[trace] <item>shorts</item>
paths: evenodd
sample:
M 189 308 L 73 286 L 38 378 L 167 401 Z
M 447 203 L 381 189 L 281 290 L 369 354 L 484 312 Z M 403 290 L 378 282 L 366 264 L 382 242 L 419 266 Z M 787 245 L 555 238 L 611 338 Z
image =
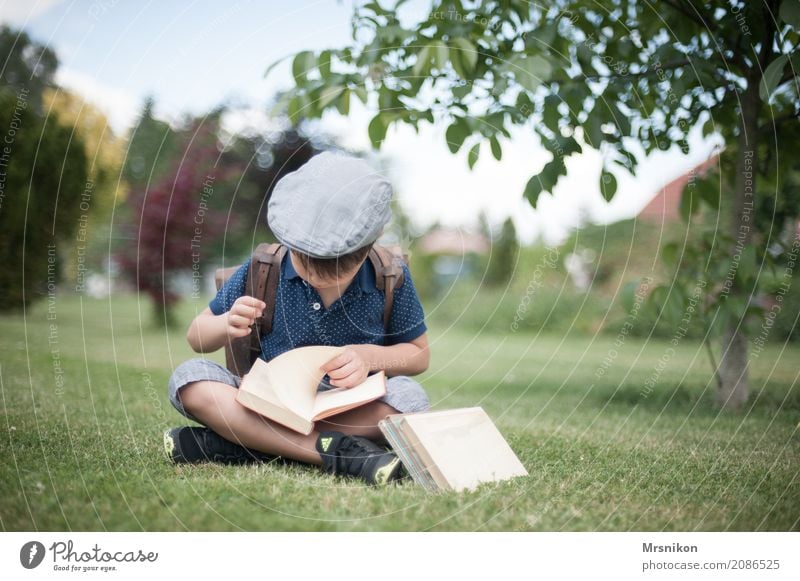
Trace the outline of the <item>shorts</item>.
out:
M 204 380 L 215 381 L 238 388 L 242 379 L 214 361 L 202 358 L 194 358 L 179 365 L 174 371 L 169 381 L 168 388 L 169 399 L 172 404 L 181 414 L 194 421 L 202 423 L 184 409 L 179 396 L 180 389 L 190 383 Z M 387 404 L 401 413 L 409 413 L 429 410 L 429 402 L 428 397 L 424 389 L 418 382 L 407 376 L 393 376 L 386 379 L 386 395 L 378 400 Z M 331 389 L 326 383 L 320 383 L 318 390 Z

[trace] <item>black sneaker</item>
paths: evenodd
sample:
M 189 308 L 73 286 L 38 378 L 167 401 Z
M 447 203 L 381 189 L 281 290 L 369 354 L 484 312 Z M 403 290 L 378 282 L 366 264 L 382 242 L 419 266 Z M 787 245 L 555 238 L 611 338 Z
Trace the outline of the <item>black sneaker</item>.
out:
M 361 478 L 371 485 L 384 485 L 401 477 L 402 465 L 399 459 L 394 453 L 382 448 L 366 438 L 357 436 L 350 436 L 334 431 L 320 432 L 315 446 L 322 458 L 324 471 L 331 474 L 355 476 Z
M 174 463 L 194 463 L 210 461 L 228 464 L 241 464 L 245 463 L 274 460 L 272 456 L 240 446 L 223 438 L 208 428 L 184 426 L 167 430 L 163 434 L 165 452 L 169 460 Z

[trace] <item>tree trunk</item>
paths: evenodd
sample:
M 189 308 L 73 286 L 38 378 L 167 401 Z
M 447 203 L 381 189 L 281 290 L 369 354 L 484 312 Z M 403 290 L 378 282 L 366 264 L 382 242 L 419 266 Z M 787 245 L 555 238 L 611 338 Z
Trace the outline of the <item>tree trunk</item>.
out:
M 720 363 L 719 374 L 719 386 L 716 396 L 716 401 L 719 406 L 725 409 L 736 410 L 740 409 L 747 399 L 749 391 L 748 380 L 748 348 L 747 339 L 741 330 L 736 329 L 738 322 L 734 322 L 724 334 L 722 342 L 723 355 Z
M 740 255 L 743 248 L 751 243 L 754 212 L 754 200 L 757 166 L 757 128 L 760 99 L 758 92 L 758 81 L 751 80 L 742 96 L 741 105 L 741 122 L 736 153 L 737 157 L 730 225 L 730 233 L 734 241 L 731 251 L 733 256 Z M 719 388 L 716 395 L 716 402 L 722 408 L 735 410 L 740 408 L 747 400 L 749 392 L 748 379 L 748 348 L 747 339 L 743 331 L 743 318 L 733 318 L 722 337 L 722 354 L 719 371 Z M 743 289 L 740 284 L 734 282 L 730 289 L 730 296 L 741 296 L 746 302 L 749 298 L 747 289 Z

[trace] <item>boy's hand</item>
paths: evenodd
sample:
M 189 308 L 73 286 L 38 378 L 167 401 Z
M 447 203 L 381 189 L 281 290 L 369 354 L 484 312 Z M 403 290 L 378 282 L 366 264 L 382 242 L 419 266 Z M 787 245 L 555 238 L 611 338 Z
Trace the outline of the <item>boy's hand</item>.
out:
M 336 387 L 341 387 L 348 388 L 355 387 L 367 379 L 369 369 L 367 363 L 357 351 L 351 347 L 347 347 L 344 352 L 330 360 L 320 368 L 330 376 L 330 384 Z
M 236 300 L 230 310 L 226 313 L 227 319 L 227 333 L 229 337 L 234 338 L 244 337 L 250 334 L 252 330 L 251 326 L 254 322 L 256 318 L 261 316 L 266 305 L 263 301 L 249 296 L 242 296 Z

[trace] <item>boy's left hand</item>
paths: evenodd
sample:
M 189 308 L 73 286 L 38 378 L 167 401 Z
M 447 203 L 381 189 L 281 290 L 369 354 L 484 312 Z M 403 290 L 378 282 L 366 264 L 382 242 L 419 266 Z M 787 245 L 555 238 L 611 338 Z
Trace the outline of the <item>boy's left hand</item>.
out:
M 330 384 L 336 387 L 350 388 L 356 386 L 365 381 L 368 375 L 369 368 L 367 363 L 357 350 L 351 347 L 346 347 L 344 352 L 324 364 L 321 369 L 327 373 L 330 378 Z

